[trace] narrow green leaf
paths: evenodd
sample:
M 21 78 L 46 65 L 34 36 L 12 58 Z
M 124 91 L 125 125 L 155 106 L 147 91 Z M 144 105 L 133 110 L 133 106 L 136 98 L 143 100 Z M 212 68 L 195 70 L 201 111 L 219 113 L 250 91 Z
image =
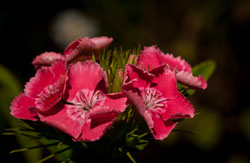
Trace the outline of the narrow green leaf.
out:
M 131 162 L 136 163 L 135 159 L 134 159 L 130 153 L 130 152 L 127 151 L 126 154 L 131 161 Z
M 62 152 L 64 153 L 59 153 L 56 152 L 60 149 L 64 149 L 69 148 L 69 145 L 66 145 L 62 143 L 58 143 L 57 141 L 57 146 L 48 146 L 47 148 L 53 155 L 53 153 L 57 153 L 57 154 L 55 155 L 58 160 L 66 160 L 71 157 L 72 153 L 72 149 L 67 149 L 69 150 Z M 50 143 L 51 141 L 46 139 L 42 139 L 41 141 L 43 144 Z
M 117 70 L 116 75 L 115 74 L 114 79 L 112 85 L 112 92 L 120 92 L 121 87 L 122 85 L 123 79 L 121 78 L 119 70 Z
M 131 152 L 126 151 L 124 148 L 120 147 L 117 149 L 122 153 L 126 154 L 126 155 L 130 160 L 132 163 L 136 163 L 135 159 L 134 159 L 130 153 Z
M 17 152 L 21 152 L 29 150 L 28 148 L 21 148 L 23 149 L 18 149 L 10 151 L 10 154 L 17 153 Z
M 50 143 L 52 144 L 40 145 L 31 147 L 19 149 L 13 150 L 10 152 L 10 154 L 19 152 L 23 152 L 29 150 L 40 148 L 52 146 L 58 145 L 58 143 Z
M 133 134 L 140 129 L 136 128 L 134 129 L 128 133 L 128 135 L 132 135 Z
M 97 62 L 96 61 L 95 55 L 92 55 L 92 58 L 93 62 Z
M 147 133 L 144 133 L 138 136 L 139 140 L 140 139 L 149 134 L 149 132 L 145 132 Z
M 137 148 L 135 149 L 142 150 L 146 147 L 148 143 L 143 143 L 145 144 L 136 145 L 135 147 Z
M 46 161 L 49 160 L 49 159 L 54 157 L 59 154 L 64 152 L 70 149 L 72 147 L 67 147 L 69 148 L 66 148 L 55 153 L 51 154 L 48 156 L 38 161 L 37 163 L 41 163 Z

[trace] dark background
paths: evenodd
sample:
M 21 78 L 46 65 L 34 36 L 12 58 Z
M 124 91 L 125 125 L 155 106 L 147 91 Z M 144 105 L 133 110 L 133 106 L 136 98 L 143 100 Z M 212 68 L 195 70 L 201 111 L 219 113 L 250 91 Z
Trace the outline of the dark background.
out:
M 249 66 L 250 11 L 250 0 L 211 0 L 203 1 L 191 0 L 187 1 L 181 0 L 108 0 L 48 1 L 44 0 L 29 2 L 21 1 L 17 2 L 9 1 L 0 7 L 0 64 L 10 70 L 23 86 L 35 72 L 31 64 L 34 57 L 42 52 L 49 51 L 62 52 L 67 44 L 78 37 L 87 36 L 101 36 L 105 35 L 114 38 L 111 48 L 121 46 L 125 49 L 136 48 L 139 44 L 143 46 L 158 45 L 162 51 L 172 53 L 185 59 L 192 65 L 210 59 L 215 60 L 217 67 L 215 72 L 208 82 L 208 88 L 204 91 L 198 91 L 190 100 L 200 115 L 193 119 L 180 123 L 177 128 L 193 132 L 195 135 L 186 134 L 182 132 L 174 132 L 163 142 L 152 143 L 142 152 L 135 153 L 135 158 L 140 162 L 152 161 L 175 162 L 214 162 L 243 163 L 250 162 L 250 120 L 249 89 Z M 17 160 L 25 162 L 22 154 L 8 155 L 9 151 L 18 148 L 17 143 L 13 137 L 1 136 L 1 160 Z M 2 116 L 1 123 L 2 128 L 9 127 Z

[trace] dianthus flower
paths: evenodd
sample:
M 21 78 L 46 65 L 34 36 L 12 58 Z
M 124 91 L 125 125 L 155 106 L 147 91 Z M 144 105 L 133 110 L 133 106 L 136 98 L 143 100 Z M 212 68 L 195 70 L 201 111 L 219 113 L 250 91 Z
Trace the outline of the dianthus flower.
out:
M 84 62 L 78 62 L 69 66 L 68 71 L 68 75 L 69 79 L 67 84 L 65 96 L 63 98 L 64 103 L 61 103 L 54 107 L 52 111 L 47 111 L 49 112 L 39 114 L 41 121 L 45 123 L 61 130 L 70 135 L 77 141 L 94 141 L 99 139 L 111 125 L 120 113 L 124 111 L 127 106 L 127 100 L 126 96 L 122 93 L 107 93 L 108 82 L 106 74 L 100 66 L 100 65 L 89 60 Z
M 129 101 L 135 106 L 139 113 L 145 120 L 151 132 L 155 139 L 161 140 L 167 137 L 177 123 L 171 119 L 180 118 L 192 118 L 194 115 L 194 109 L 190 102 L 177 90 L 176 74 L 167 67 L 167 65 L 163 65 L 153 69 L 146 71 L 137 67 L 133 65 L 126 65 L 125 72 L 125 79 L 123 87 L 123 91 L 127 96 Z
M 29 82 L 25 86 L 24 93 L 19 94 L 16 98 L 12 101 L 10 109 L 11 109 L 11 113 L 14 117 L 22 119 L 34 120 L 38 120 L 37 115 L 38 112 L 44 112 L 49 110 L 59 102 L 64 94 L 66 82 L 68 78 L 67 76 L 66 63 L 62 60 L 56 60 L 51 66 L 47 67 L 43 67 L 37 71 L 35 76 L 31 78 Z

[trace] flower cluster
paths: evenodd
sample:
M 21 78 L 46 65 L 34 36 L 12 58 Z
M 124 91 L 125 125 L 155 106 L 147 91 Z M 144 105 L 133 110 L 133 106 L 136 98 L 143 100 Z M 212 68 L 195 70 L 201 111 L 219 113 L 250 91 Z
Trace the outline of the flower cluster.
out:
M 178 122 L 172 120 L 178 118 L 192 118 L 194 115 L 194 109 L 192 105 L 177 88 L 177 82 L 193 89 L 205 89 L 208 85 L 201 75 L 197 77 L 193 76 L 191 66 L 184 60 L 179 57 L 174 58 L 172 54 L 165 54 L 159 50 L 156 46 L 146 47 L 142 50 L 138 56 L 132 55 L 126 63 L 131 63 L 131 58 L 136 61 L 136 64 L 126 64 L 123 71 L 118 71 L 123 82 L 120 92 L 113 93 L 108 91 L 108 78 L 106 73 L 98 63 L 91 60 L 92 55 L 97 55 L 113 41 L 113 38 L 104 37 L 88 38 L 78 38 L 66 47 L 64 54 L 52 52 L 46 52 L 36 57 L 32 63 L 37 71 L 36 73 L 25 86 L 23 93 L 21 93 L 11 102 L 11 114 L 16 118 L 35 121 L 40 121 L 62 131 L 70 136 L 76 141 L 94 141 L 100 139 L 111 126 L 120 114 L 125 111 L 128 105 L 132 104 L 134 108 L 144 119 L 150 131 L 156 140 L 160 140 L 165 139 Z

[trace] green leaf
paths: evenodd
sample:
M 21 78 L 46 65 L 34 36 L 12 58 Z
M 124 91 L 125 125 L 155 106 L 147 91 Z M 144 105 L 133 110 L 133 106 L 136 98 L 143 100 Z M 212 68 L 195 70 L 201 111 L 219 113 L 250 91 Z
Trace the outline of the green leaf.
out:
M 201 74 L 205 80 L 208 80 L 213 73 L 216 67 L 216 65 L 214 61 L 212 60 L 208 60 L 206 61 L 205 61 L 199 64 L 194 66 L 192 69 L 193 75 L 195 76 L 199 76 L 197 75 Z
M 20 85 L 18 81 L 15 77 L 9 70 L 4 67 L 5 66 L 0 65 L 0 83 L 1 87 L 0 88 L 5 90 L 8 89 L 9 94 L 13 96 L 14 94 L 14 96 L 18 94 L 21 90 L 21 89 Z M 10 98 L 13 98 L 11 97 L 7 96 Z
M 2 65 L 0 65 L 0 116 L 0 122 L 1 124 L 5 123 L 6 124 L 7 122 L 7 126 L 1 126 L 1 130 L 6 127 L 10 127 L 15 128 L 19 127 L 17 125 L 20 121 L 11 116 L 9 107 L 11 102 L 15 96 L 17 96 L 20 91 L 21 91 L 21 87 L 18 81 L 14 75 L 6 68 Z M 35 162 L 41 158 L 41 150 L 39 149 L 34 149 L 36 150 L 29 151 L 25 151 L 24 154 L 27 163 Z M 38 146 L 40 144 L 35 140 L 33 140 L 24 136 L 17 135 L 16 138 L 21 148 L 24 148 L 30 145 L 34 146 Z M 4 148 L 4 145 L 1 146 Z

